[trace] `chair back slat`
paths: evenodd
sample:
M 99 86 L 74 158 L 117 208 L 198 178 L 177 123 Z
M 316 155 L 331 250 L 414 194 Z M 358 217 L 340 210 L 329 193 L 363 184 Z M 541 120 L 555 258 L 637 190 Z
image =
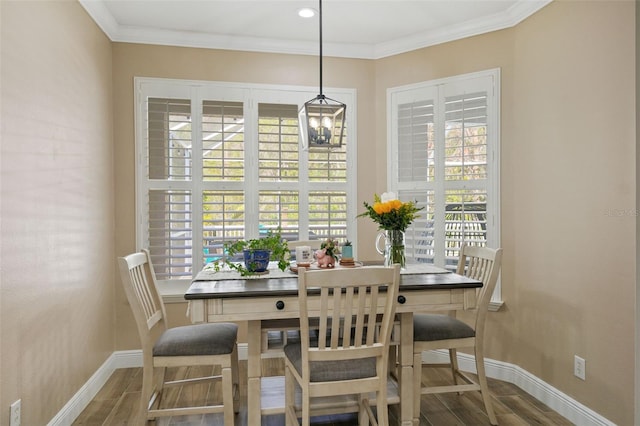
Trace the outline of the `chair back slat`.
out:
M 371 287 L 370 294 L 370 302 L 371 309 L 367 313 L 366 320 L 367 318 L 366 339 L 366 345 L 370 346 L 377 342 L 375 340 L 376 335 L 375 330 L 376 332 L 377 309 L 376 307 L 378 304 L 378 296 L 379 286 Z
M 355 340 L 355 337 L 354 317 L 353 315 L 344 315 L 344 328 L 349 334 L 343 337 L 348 340 L 351 341 Z M 345 306 L 353 306 L 353 301 L 355 296 L 353 287 L 346 288 L 345 299 Z
M 364 325 L 365 317 L 364 313 L 365 308 L 366 298 L 358 292 L 355 303 L 354 301 L 351 306 L 356 306 L 355 319 L 355 327 L 353 331 L 353 340 L 355 343 L 363 341 Z
M 332 308 L 329 312 L 327 316 L 327 321 L 329 321 L 329 316 L 331 319 L 331 341 L 330 348 L 333 349 L 339 348 L 338 347 L 340 339 L 341 327 L 340 321 L 335 321 L 336 317 L 340 318 L 339 314 L 341 311 L 341 292 L 336 292 L 334 288 L 334 292 L 330 292 L 332 295 Z

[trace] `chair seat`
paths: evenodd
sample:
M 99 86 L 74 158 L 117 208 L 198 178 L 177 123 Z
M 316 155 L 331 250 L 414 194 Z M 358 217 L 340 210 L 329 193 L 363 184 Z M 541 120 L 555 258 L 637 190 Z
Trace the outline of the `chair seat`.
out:
M 419 314 L 414 316 L 414 341 L 433 341 L 474 337 L 475 333 L 474 329 L 462 321 L 447 315 L 437 314 Z
M 369 377 L 374 377 L 377 375 L 375 358 L 365 358 L 363 359 L 350 359 L 339 361 L 314 361 L 310 363 L 310 382 L 337 381 L 359 379 Z M 299 374 L 302 374 L 302 352 L 300 343 L 290 343 L 285 346 L 284 353 Z
M 153 347 L 153 356 L 183 356 L 206 355 L 218 355 L 229 354 L 233 352 L 236 342 L 238 325 L 231 323 L 213 323 L 211 324 L 200 324 L 176 327 L 167 330 L 162 334 Z

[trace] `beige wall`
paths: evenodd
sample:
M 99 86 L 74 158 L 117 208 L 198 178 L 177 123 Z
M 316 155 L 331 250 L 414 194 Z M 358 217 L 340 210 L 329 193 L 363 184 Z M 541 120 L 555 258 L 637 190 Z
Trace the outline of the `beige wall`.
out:
M 635 227 L 635 89 L 634 2 L 566 2 L 557 0 L 514 28 L 374 61 L 325 58 L 324 85 L 358 89 L 358 204 L 386 188 L 386 88 L 497 67 L 502 71 L 501 162 L 503 277 L 504 308 L 488 318 L 489 357 L 519 366 L 619 425 L 633 424 L 634 313 L 636 260 Z M 8 417 L 8 405 L 17 398 L 23 399 L 23 424 L 46 424 L 113 351 L 140 347 L 131 315 L 115 274 L 114 257 L 134 250 L 134 179 L 133 76 L 317 86 L 317 57 L 280 55 L 109 43 L 76 2 L 1 2 L 0 6 L 2 43 L 1 236 L 1 382 L 0 423 Z M 372 258 L 375 227 L 368 221 L 359 221 L 359 255 Z M 573 354 L 587 359 L 587 381 L 572 376 Z M 168 311 L 172 323 L 183 323 L 184 305 L 174 304 Z
M 508 296 L 518 303 L 510 313 L 515 326 L 510 332 L 514 336 L 512 348 L 503 347 L 497 357 L 509 359 L 620 425 L 633 424 L 633 397 L 635 280 L 637 252 L 635 236 L 635 47 L 635 19 L 634 2 L 556 2 L 517 28 L 515 36 L 514 102 L 514 139 L 504 142 L 513 147 L 507 160 L 515 172 L 504 184 L 503 212 L 513 219 L 512 231 L 502 241 L 513 257 L 505 271 L 513 289 Z M 574 353 L 587 359 L 587 382 L 572 376 Z
M 555 1 L 514 28 L 376 61 L 376 97 L 383 99 L 385 88 L 500 66 L 502 79 L 501 150 L 501 193 L 502 245 L 505 250 L 502 274 L 503 297 L 507 305 L 499 312 L 488 315 L 488 357 L 517 365 L 618 424 L 633 425 L 633 410 L 634 326 L 636 252 L 635 229 L 635 96 L 633 88 L 635 79 L 634 2 L 569 2 Z M 573 377 L 573 359 L 576 354 L 587 360 L 587 381 Z M 378 134 L 386 134 L 385 109 L 377 110 Z M 385 140 L 377 140 L 379 151 L 384 149 Z M 385 159 L 378 155 L 380 169 Z
M 0 424 L 8 424 L 10 403 L 22 398 L 22 425 L 43 425 L 50 421 L 114 351 L 114 201 L 113 196 L 111 43 L 76 1 L 1 1 L 1 92 L 2 114 L 1 152 L 1 300 L 0 304 L 1 378 Z

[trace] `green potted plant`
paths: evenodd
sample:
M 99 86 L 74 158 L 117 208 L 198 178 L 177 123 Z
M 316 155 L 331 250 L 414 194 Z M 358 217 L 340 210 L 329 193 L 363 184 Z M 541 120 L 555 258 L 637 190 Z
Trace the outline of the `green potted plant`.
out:
M 243 276 L 265 273 L 267 269 L 269 261 L 277 261 L 279 269 L 283 271 L 289 266 L 289 261 L 290 253 L 287 241 L 282 239 L 280 227 L 275 231 L 269 230 L 266 237 L 256 239 L 244 240 L 239 240 L 232 243 L 225 243 L 224 247 L 225 257 L 215 262 L 215 269 L 217 272 L 220 268 L 220 262 L 224 263 L 230 268 L 237 271 Z M 235 255 L 241 253 L 244 255 L 244 263 L 240 263 L 232 261 Z
M 344 244 L 342 248 L 342 258 L 345 259 L 349 259 L 353 258 L 353 249 L 352 244 L 348 239 Z

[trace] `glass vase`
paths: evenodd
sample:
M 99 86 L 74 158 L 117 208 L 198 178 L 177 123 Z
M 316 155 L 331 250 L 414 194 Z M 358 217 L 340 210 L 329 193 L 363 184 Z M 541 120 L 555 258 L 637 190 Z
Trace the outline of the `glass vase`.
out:
M 405 256 L 405 236 L 403 231 L 397 230 L 384 230 L 386 231 L 379 233 L 376 239 L 376 251 L 384 256 L 384 266 L 390 266 L 396 263 L 400 264 L 401 268 L 405 268 L 406 261 Z M 383 239 L 384 245 L 383 249 L 380 248 L 380 243 Z

